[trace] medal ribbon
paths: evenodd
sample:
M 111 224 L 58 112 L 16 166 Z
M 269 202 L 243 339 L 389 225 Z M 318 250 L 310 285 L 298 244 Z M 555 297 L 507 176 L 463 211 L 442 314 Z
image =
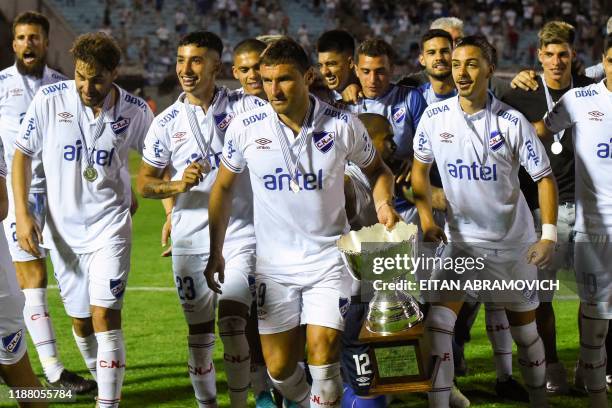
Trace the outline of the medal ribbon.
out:
M 85 156 L 87 163 L 87 167 L 92 168 L 94 163 L 93 156 L 97 142 L 102 134 L 107 113 L 109 109 L 110 102 L 112 99 L 112 89 L 105 98 L 102 110 L 97 119 L 92 142 L 92 147 L 90 152 L 87 143 L 87 138 L 84 130 L 81 124 L 81 119 L 83 107 L 80 97 L 78 97 L 77 104 L 77 120 L 80 131 L 81 141 L 84 148 Z
M 286 135 L 281 126 L 280 120 L 276 114 L 275 116 L 275 130 L 277 134 L 283 155 L 284 160 L 292 181 L 297 185 L 297 174 L 300 156 L 308 138 L 308 131 L 311 123 L 315 105 L 314 100 L 311 101 L 309 96 L 309 106 L 307 115 L 304 117 L 298 137 L 300 141 L 296 155 L 295 160 L 292 161 L 291 152 Z
M 208 130 L 208 140 L 205 139 L 197 119 L 196 111 L 197 107 L 190 104 L 186 95 L 184 97 L 183 104 L 190 128 L 202 155 L 202 160 L 211 164 L 209 158 L 209 154 L 215 132 L 215 126 L 213 117 L 214 107 L 218 99 L 219 91 L 215 90 L 212 102 L 205 114 L 205 124 Z
M 482 143 L 483 147 L 482 160 L 477 151 L 475 140 L 472 140 L 472 145 L 477 158 L 481 166 L 486 164 L 488 157 L 489 146 L 489 142 L 491 137 L 490 129 L 491 125 L 491 102 L 492 96 L 487 93 L 487 100 L 485 108 L 485 124 L 484 135 L 482 141 L 479 134 L 471 120 L 466 116 L 468 116 L 462 109 L 459 103 L 459 98 L 457 98 L 457 103 L 459 104 L 459 108 L 467 125 L 471 129 L 472 134 L 476 136 L 476 140 L 478 143 Z
M 551 95 L 548 88 L 543 74 L 540 74 L 542 81 L 544 89 L 547 105 L 547 110 L 550 114 L 554 106 L 554 103 Z M 559 132 L 554 134 L 554 140 L 556 143 L 560 143 L 560 141 L 563 135 L 565 130 L 563 130 Z M 571 77 L 570 88 L 570 89 L 573 88 L 573 77 Z

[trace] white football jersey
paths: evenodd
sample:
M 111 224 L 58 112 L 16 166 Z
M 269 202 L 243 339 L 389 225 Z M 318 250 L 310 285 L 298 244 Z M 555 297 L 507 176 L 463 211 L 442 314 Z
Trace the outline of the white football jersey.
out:
M 60 239 L 77 253 L 88 253 L 107 245 L 131 239 L 131 217 L 129 211 L 131 200 L 130 175 L 128 171 L 128 155 L 130 147 L 141 153 L 146 133 L 153 119 L 153 115 L 146 102 L 116 86 L 118 97 L 114 106 L 110 108 L 105 117 L 101 135 L 94 147 L 93 140 L 97 121 L 91 109 L 82 105 L 80 119 L 77 106 L 81 101 L 73 81 L 65 81 L 43 87 L 37 93 L 24 118 L 15 146 L 30 157 L 40 157 L 45 168 L 48 206 L 44 238 L 46 247 L 53 247 L 53 241 Z M 90 182 L 84 179 L 83 174 L 88 165 L 87 156 L 95 146 L 92 156 L 94 170 L 98 173 L 97 180 Z M 85 134 L 88 150 L 83 145 L 81 128 Z
M 420 92 L 415 88 L 399 85 L 391 84 L 389 90 L 381 97 L 374 99 L 364 98 L 358 104 L 350 105 L 345 105 L 347 109 L 356 114 L 367 113 L 375 113 L 386 117 L 392 126 L 394 134 L 394 141 L 397 146 L 394 156 L 399 159 L 412 159 L 412 153 L 413 137 L 422 114 L 427 105 Z
M 196 107 L 196 116 L 203 137 L 207 142 L 212 128 L 213 132 L 211 147 L 208 155 L 212 168 L 201 183 L 187 192 L 177 195 L 172 217 L 172 231 L 173 255 L 209 254 L 208 205 L 210 192 L 218 170 L 226 131 L 231 121 L 238 114 L 262 106 L 267 103 L 259 98 L 236 91 L 230 91 L 223 87 L 218 87 L 212 104 L 205 115 L 201 107 Z M 169 167 L 172 180 L 180 180 L 185 169 L 194 161 L 202 161 L 202 153 L 190 127 L 184 103 L 185 94 L 181 94 L 177 101 L 157 116 L 147 135 L 143 152 L 143 159 L 147 164 L 162 169 Z M 248 174 L 239 176 L 232 207 L 232 212 L 226 235 L 225 245 L 247 245 L 255 242 L 252 212 L 252 193 Z
M 486 109 L 472 115 L 466 115 L 460 107 L 458 96 L 432 105 L 426 109 L 418 128 L 414 143 L 415 159 L 425 163 L 431 163 L 435 160 L 440 174 L 447 200 L 446 231 L 449 240 L 460 242 L 485 243 L 487 247 L 504 248 L 535 241 L 536 237 L 532 217 L 519 185 L 518 177 L 519 165 L 524 166 L 535 182 L 551 173 L 547 155 L 532 126 L 522 114 L 492 96 L 490 133 L 484 141 Z M 470 119 L 478 133 L 478 138 L 466 123 Z
M 231 171 L 239 173 L 248 167 L 254 196 L 254 221 L 257 244 L 257 272 L 275 270 L 274 274 L 291 275 L 298 283 L 306 265 L 309 271 L 318 270 L 317 265 L 341 262 L 335 241 L 348 229 L 343 188 L 345 165 L 349 160 L 362 167 L 369 165 L 375 156 L 375 150 L 369 136 L 360 121 L 348 112 L 337 109 L 311 96 L 312 113 L 303 137 L 295 138 L 293 132 L 282 123 L 270 105 L 259 108 L 236 117 L 227 131 L 222 158 L 223 164 Z M 300 186 L 296 194 L 290 187 L 291 177 L 281 149 L 280 137 L 285 138 L 293 160 L 304 137 L 306 137 L 299 161 L 296 183 Z M 284 134 L 278 135 L 278 125 Z
M 14 65 L 0 71 L 0 135 L 5 147 L 5 159 L 8 169 L 9 183 L 14 149 L 14 143 L 19 131 L 20 125 L 31 102 L 38 89 L 42 86 L 66 80 L 65 76 L 45 66 L 41 78 L 26 76 L 19 73 L 18 68 Z M 30 192 L 35 193 L 40 193 L 45 191 L 44 171 L 41 162 L 35 157 L 32 161 L 32 176 Z
M 545 125 L 554 133 L 570 127 L 574 127 L 575 177 L 576 216 L 575 231 L 591 234 L 612 234 L 612 93 L 607 88 L 604 81 L 581 88 L 575 88 L 565 93 L 555 106 L 553 110 L 545 115 Z

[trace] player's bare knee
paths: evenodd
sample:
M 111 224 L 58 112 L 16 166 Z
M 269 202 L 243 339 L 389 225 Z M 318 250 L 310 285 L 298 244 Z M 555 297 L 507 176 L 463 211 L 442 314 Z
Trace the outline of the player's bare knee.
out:
M 218 310 L 219 319 L 226 317 L 232 317 L 236 316 L 246 320 L 249 314 L 250 307 L 240 302 L 229 300 L 220 300 Z
M 44 258 L 23 262 L 14 262 L 18 282 L 22 289 L 46 288 L 48 283 L 48 282 L 45 260 Z
M 188 330 L 190 335 L 215 333 L 215 320 L 212 320 L 207 322 L 195 324 L 188 324 Z
M 508 321 L 511 326 L 522 326 L 530 323 L 534 321 L 536 317 L 536 313 L 535 310 L 517 312 L 506 309 L 506 313 L 508 318 Z
M 94 331 L 97 333 L 102 332 L 121 329 L 121 311 L 97 306 L 91 306 L 92 315 L 92 319 Z
M 307 333 L 308 351 L 308 362 L 312 365 L 321 365 L 330 364 L 338 361 L 340 348 L 340 338 L 341 332 L 333 329 L 313 330 L 309 329 Z
M 72 324 L 74 331 L 79 337 L 84 338 L 88 337 L 94 333 L 92 318 L 91 317 L 85 318 L 78 318 L 72 317 Z

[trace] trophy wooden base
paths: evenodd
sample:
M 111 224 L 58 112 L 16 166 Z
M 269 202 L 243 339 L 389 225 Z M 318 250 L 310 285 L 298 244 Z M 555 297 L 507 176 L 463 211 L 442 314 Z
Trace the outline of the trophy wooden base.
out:
M 364 321 L 360 332 L 359 340 L 370 345 L 369 355 L 374 371 L 374 376 L 369 391 L 371 395 L 423 392 L 430 391 L 439 367 L 439 358 L 432 359 L 430 367 L 423 362 L 430 362 L 428 347 L 422 343 L 424 328 L 422 322 L 406 330 L 391 334 L 384 334 L 369 332 Z M 429 371 L 432 375 L 428 376 Z

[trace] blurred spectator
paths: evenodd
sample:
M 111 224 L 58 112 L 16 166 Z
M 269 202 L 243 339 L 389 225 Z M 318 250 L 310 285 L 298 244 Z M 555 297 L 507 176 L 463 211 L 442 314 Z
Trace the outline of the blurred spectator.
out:
M 158 40 L 159 45 L 161 48 L 165 48 L 169 47 L 170 33 L 168 29 L 165 25 L 161 25 L 156 31 L 156 35 Z
M 175 24 L 175 32 L 180 36 L 186 35 L 188 27 L 187 18 L 186 14 L 183 12 L 181 8 L 177 8 L 174 18 Z
M 371 0 L 360 0 L 361 8 L 362 21 L 367 24 L 368 22 L 369 24 L 369 17 L 371 5 Z

